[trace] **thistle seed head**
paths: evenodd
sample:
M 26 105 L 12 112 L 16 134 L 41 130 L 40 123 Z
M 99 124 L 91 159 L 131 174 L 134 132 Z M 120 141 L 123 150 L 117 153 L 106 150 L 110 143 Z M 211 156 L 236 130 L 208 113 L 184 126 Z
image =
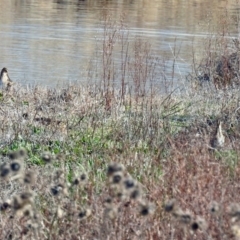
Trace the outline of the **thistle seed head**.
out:
M 79 177 L 75 178 L 72 184 L 75 185 L 85 185 L 87 181 L 87 174 L 85 173 L 81 173 Z
M 24 174 L 23 181 L 25 184 L 29 184 L 29 185 L 34 183 L 36 179 L 36 178 L 35 174 L 31 171 L 28 171 Z
M 8 156 L 10 160 L 15 160 L 19 158 L 18 152 L 17 151 L 13 151 L 9 153 Z
M 134 200 L 139 200 L 137 199 L 141 198 L 142 194 L 141 188 L 138 186 L 136 186 L 136 187 L 132 189 L 129 193 L 129 197 Z
M 52 195 L 56 196 L 60 194 L 62 192 L 63 188 L 61 185 L 55 185 L 57 186 L 53 186 L 51 189 L 51 191 Z
M 110 176 L 117 172 L 121 172 L 124 171 L 124 168 L 122 164 L 116 163 L 113 163 L 109 164 L 109 165 L 107 169 L 107 175 Z
M 171 213 L 175 211 L 173 210 L 175 210 L 177 206 L 176 201 L 175 199 L 172 199 L 170 200 L 166 203 L 164 207 L 165 211 Z
M 11 171 L 16 172 L 20 171 L 20 170 L 22 166 L 21 167 L 21 162 L 16 160 L 10 163 L 10 167 Z
M 211 214 L 214 215 L 218 215 L 220 212 L 220 207 L 218 203 L 214 201 L 210 203 L 209 209 Z
M 23 148 L 18 150 L 18 155 L 20 158 L 24 158 L 24 160 L 27 156 L 27 151 Z
M 142 216 L 146 216 L 150 215 L 154 213 L 155 207 L 152 203 L 141 203 L 140 206 L 140 215 Z
M 187 212 L 183 212 L 183 213 L 179 215 L 178 220 L 179 218 L 180 223 L 185 224 L 190 224 L 192 220 L 192 218 L 191 214 Z
M 80 220 L 82 220 L 88 218 L 91 214 L 91 209 L 87 209 L 89 208 L 85 209 L 84 209 L 79 212 L 78 216 Z
M 111 177 L 111 183 L 114 184 L 120 184 L 121 183 L 123 179 L 123 175 L 122 172 L 118 172 L 114 173 Z
M 130 190 L 135 187 L 137 183 L 136 182 L 135 180 L 131 178 L 128 178 L 124 180 L 123 183 L 126 190 Z
M 2 167 L 0 170 L 0 177 L 4 179 L 8 177 L 10 173 L 10 168 L 6 167 Z
M 110 197 L 109 197 L 105 199 L 103 203 L 104 205 L 104 207 L 108 207 L 108 209 L 111 205 L 112 207 L 113 199 Z
M 201 217 L 197 216 L 196 220 L 191 223 L 191 230 L 193 231 L 197 231 L 198 229 L 203 231 L 207 229 L 207 222 Z
M 3 202 L 0 206 L 0 211 L 5 211 L 11 207 L 10 202 L 7 201 Z
M 28 205 L 32 205 L 33 201 L 33 194 L 30 192 L 24 192 L 19 195 L 14 196 L 12 200 L 12 204 L 11 205 L 15 211 L 17 211 L 23 209 L 24 206 Z

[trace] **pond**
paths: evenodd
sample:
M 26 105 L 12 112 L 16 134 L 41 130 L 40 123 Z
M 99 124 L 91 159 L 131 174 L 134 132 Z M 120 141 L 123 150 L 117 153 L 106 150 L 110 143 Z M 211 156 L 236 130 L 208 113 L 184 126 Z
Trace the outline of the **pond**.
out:
M 231 17 L 238 17 L 239 11 L 236 1 L 200 0 L 191 1 L 141 0 L 84 0 L 21 0 L 0 0 L 3 9 L 0 15 L 0 31 L 1 39 L 0 43 L 1 63 L 0 68 L 7 67 L 11 78 L 15 81 L 25 84 L 37 84 L 50 87 L 67 82 L 78 82 L 82 84 L 89 81 L 87 75 L 89 64 L 96 56 L 96 51 L 101 52 L 102 41 L 104 33 L 104 16 L 111 16 L 112 21 L 119 20 L 123 16 L 128 35 L 127 41 L 135 41 L 138 36 L 151 46 L 151 51 L 162 58 L 167 69 L 166 73 L 171 73 L 174 60 L 176 76 L 173 77 L 179 80 L 184 79 L 187 72 L 191 71 L 192 55 L 192 46 L 201 42 L 208 35 L 210 21 L 212 26 L 219 24 L 219 17 L 227 11 Z M 237 31 L 233 29 L 233 34 L 237 35 Z M 172 77 L 167 74 L 167 78 Z

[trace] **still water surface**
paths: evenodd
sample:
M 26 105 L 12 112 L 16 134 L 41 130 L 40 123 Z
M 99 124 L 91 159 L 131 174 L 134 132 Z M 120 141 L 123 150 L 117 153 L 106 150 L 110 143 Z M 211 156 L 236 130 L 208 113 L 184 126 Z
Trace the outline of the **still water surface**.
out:
M 175 46 L 180 52 L 176 61 L 176 70 L 179 74 L 178 78 L 183 79 L 188 70 L 191 70 L 191 52 L 192 44 L 200 42 L 208 34 L 208 20 L 211 19 L 211 24 L 218 24 L 219 18 L 227 9 L 232 16 L 238 16 L 239 10 L 236 1 L 202 0 L 189 1 L 185 0 L 180 1 L 152 0 L 108 0 L 52 0 L 0 0 L 2 10 L 0 16 L 0 55 L 0 68 L 7 67 L 11 78 L 17 82 L 54 86 L 60 83 L 71 81 L 83 83 L 87 82 L 86 73 L 88 64 L 95 52 L 97 43 L 100 47 L 103 35 L 103 28 L 102 15 L 111 14 L 113 19 L 119 19 L 124 12 L 125 17 L 124 21 L 129 30 L 129 41 L 133 41 L 136 35 L 149 42 L 154 53 L 170 61 L 174 58 L 173 50 Z M 234 29 L 233 34 L 237 34 Z

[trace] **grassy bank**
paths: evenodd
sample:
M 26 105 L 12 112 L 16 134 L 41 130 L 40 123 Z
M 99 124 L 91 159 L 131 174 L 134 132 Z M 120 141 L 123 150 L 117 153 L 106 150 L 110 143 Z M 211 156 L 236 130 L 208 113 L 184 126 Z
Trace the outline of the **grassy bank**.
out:
M 92 81 L 97 75 L 101 77 L 99 83 L 84 87 L 76 84 L 57 89 L 17 87 L 8 92 L 2 91 L 0 102 L 0 148 L 2 164 L 0 168 L 1 186 L 1 224 L 0 231 L 2 239 L 234 239 L 239 237 L 239 195 L 238 191 L 239 173 L 239 128 L 239 90 L 237 84 L 232 85 L 227 74 L 219 77 L 220 84 L 215 83 L 214 76 L 219 73 L 216 69 L 217 63 L 208 66 L 202 76 L 191 74 L 190 82 L 186 83 L 184 91 L 178 92 L 171 88 L 172 82 L 167 82 L 163 74 L 160 78 L 164 91 L 156 91 L 154 81 L 157 74 L 156 67 L 161 61 L 153 55 L 148 44 L 137 39 L 132 46 L 127 42 L 127 31 L 106 19 L 101 55 L 101 59 L 93 72 L 95 61 L 89 65 L 88 77 Z M 223 123 L 225 142 L 221 148 L 213 149 L 210 144 L 219 120 Z M 120 74 L 116 70 L 114 59 L 114 48 L 118 43 L 121 48 L 122 61 Z M 203 83 L 201 77 L 208 73 L 209 80 Z M 114 80 L 117 75 L 121 80 L 117 86 Z M 215 55 L 212 62 L 217 62 Z

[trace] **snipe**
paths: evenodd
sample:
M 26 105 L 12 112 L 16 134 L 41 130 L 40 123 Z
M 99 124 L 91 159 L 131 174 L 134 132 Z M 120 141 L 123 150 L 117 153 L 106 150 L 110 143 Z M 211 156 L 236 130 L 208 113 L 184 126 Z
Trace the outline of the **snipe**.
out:
M 218 124 L 216 130 L 212 139 L 211 140 L 211 147 L 215 149 L 223 147 L 225 142 L 225 136 L 223 135 L 222 126 L 222 122 L 220 121 L 218 121 Z
M 5 87 L 6 90 L 9 90 L 13 84 L 13 82 L 9 77 L 7 68 L 4 67 L 1 71 L 0 77 L 1 83 L 2 86 Z

